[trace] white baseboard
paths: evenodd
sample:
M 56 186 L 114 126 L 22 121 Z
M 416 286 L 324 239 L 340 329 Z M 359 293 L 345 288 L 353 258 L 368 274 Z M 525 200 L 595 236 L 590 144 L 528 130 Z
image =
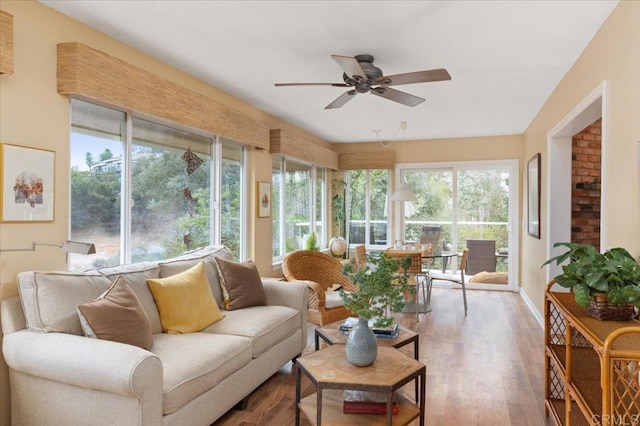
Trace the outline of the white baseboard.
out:
M 525 289 L 520 288 L 520 294 L 536 320 L 542 329 L 544 329 L 544 321 L 542 313 L 540 313 L 524 290 Z

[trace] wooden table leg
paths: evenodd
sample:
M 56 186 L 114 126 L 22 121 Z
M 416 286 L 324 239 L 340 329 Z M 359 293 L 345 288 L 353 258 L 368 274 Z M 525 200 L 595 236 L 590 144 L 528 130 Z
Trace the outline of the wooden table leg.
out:
M 301 383 L 301 370 L 298 366 L 298 368 L 296 368 L 296 385 L 295 408 L 295 426 L 299 426 L 300 422 L 300 409 L 299 405 L 300 401 Z
M 322 388 L 318 388 L 316 389 L 317 397 L 317 423 L 315 423 L 319 426 L 323 423 L 321 422 L 322 416 Z
M 420 393 L 420 401 L 419 405 L 420 409 L 420 426 L 424 426 L 425 416 L 425 398 L 426 390 L 425 392 L 426 385 L 425 381 L 426 377 L 426 373 L 424 369 L 420 376 L 420 382 L 421 386 Z

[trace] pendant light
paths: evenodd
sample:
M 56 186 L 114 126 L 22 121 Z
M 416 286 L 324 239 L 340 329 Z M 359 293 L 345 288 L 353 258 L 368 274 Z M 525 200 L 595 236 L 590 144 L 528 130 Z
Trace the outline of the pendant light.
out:
M 404 180 L 404 178 L 402 178 L 401 182 L 396 186 L 396 190 L 392 193 L 391 197 L 391 201 L 409 202 L 418 201 L 416 196 Z M 403 132 L 402 143 L 402 158 L 404 161 L 405 155 L 405 146 L 406 142 L 405 137 L 405 131 L 407 127 L 407 122 L 404 121 L 400 123 L 400 128 Z

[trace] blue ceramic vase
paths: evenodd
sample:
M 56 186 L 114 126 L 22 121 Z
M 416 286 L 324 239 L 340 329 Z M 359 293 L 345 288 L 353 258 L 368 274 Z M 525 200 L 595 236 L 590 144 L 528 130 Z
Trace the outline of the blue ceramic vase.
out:
M 348 362 L 357 367 L 364 367 L 373 364 L 377 356 L 377 342 L 376 337 L 372 330 L 368 327 L 368 321 L 362 318 L 359 318 L 358 323 L 351 331 L 348 336 L 346 344 L 346 357 Z

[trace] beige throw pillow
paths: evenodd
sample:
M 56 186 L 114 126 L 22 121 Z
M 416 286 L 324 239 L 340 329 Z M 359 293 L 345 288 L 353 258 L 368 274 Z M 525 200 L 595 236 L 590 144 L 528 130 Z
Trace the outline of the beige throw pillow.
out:
M 85 335 L 89 337 L 118 342 L 137 346 L 149 350 L 153 344 L 150 319 L 133 291 L 125 282 L 122 277 L 118 277 L 108 290 L 94 300 L 77 306 L 80 321 Z
M 224 316 L 220 311 L 213 296 L 205 271 L 205 263 L 201 260 L 197 265 L 181 273 L 166 278 L 148 279 L 147 282 L 159 310 L 163 331 L 172 334 L 179 334 L 197 332 L 222 319 Z
M 243 263 L 239 263 L 217 258 L 215 260 L 218 267 L 220 282 L 222 287 L 225 310 L 233 310 L 251 306 L 266 305 L 266 296 L 258 270 L 253 261 L 249 260 Z

